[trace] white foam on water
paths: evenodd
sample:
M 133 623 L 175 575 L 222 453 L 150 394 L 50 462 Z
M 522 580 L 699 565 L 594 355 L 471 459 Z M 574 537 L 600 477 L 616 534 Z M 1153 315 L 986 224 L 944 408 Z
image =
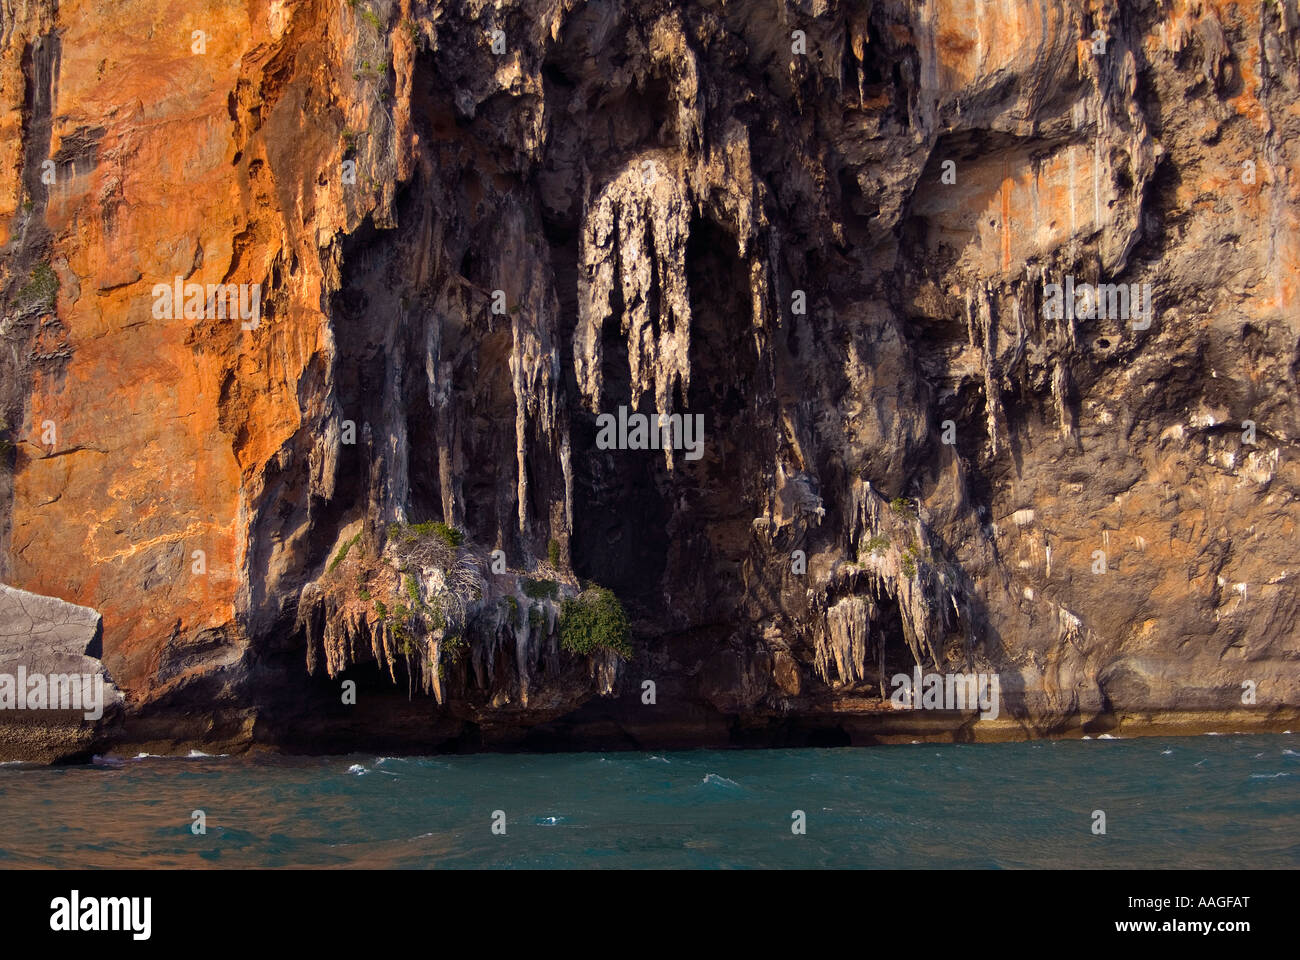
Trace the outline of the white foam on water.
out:
M 739 788 L 739 784 L 723 776 L 713 773 L 708 773 L 701 781 L 705 784 L 714 784 L 732 787 Z

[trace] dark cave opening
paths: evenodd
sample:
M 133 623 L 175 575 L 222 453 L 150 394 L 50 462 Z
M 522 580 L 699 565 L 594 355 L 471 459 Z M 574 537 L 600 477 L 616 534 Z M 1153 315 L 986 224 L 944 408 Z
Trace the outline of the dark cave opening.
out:
M 634 613 L 652 613 L 660 604 L 660 590 L 668 554 L 668 525 L 671 513 L 663 492 L 664 455 L 658 450 L 598 450 L 596 416 L 586 411 L 574 411 L 571 433 L 575 491 L 573 562 L 577 575 L 613 589 Z M 603 397 L 599 412 L 617 415 L 619 406 L 649 414 L 653 403 L 628 401 L 631 388 L 626 343 L 620 329 L 621 300 L 602 330 L 602 353 Z
M 410 396 L 405 403 L 408 450 L 408 519 L 412 522 L 445 521 L 441 495 L 441 475 L 434 415 L 426 396 Z
M 868 682 L 874 687 L 878 687 L 882 698 L 887 699 L 894 688 L 890 685 L 890 678 L 899 673 L 911 674 L 915 661 L 906 642 L 900 608 L 896 598 L 885 596 L 877 600 L 877 614 L 872 623 L 871 649 L 867 669 Z M 883 644 L 883 662 L 881 658 L 881 644 Z
M 765 379 L 758 362 L 758 350 L 753 329 L 749 271 L 731 234 L 705 218 L 692 219 L 686 253 L 686 270 L 692 317 L 690 355 L 691 377 L 686 408 L 691 415 L 703 415 L 704 443 L 702 456 L 696 461 L 679 458 L 678 502 L 686 504 L 677 528 L 685 532 L 676 552 L 680 576 L 693 583 L 712 584 L 708 590 L 699 588 L 700 617 L 716 620 L 728 619 L 743 596 L 742 567 L 753 544 L 753 518 L 760 513 L 755 485 L 771 455 L 771 425 L 759 424 L 755 403 Z

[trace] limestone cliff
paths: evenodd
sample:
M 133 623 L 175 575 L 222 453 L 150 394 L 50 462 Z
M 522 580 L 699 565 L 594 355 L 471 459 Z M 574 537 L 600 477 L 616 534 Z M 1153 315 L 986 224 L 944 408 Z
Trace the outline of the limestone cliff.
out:
M 847 742 L 918 736 L 1024 736 L 1071 730 L 1279 727 L 1300 720 L 1298 377 L 1300 373 L 1300 11 L 1295 0 L 763 0 L 262 0 L 206 3 L 0 0 L 0 581 L 101 612 L 104 664 L 126 699 L 124 742 L 294 747 Z M 889 676 L 914 666 L 1000 676 L 1000 721 L 890 710 Z M 598 417 L 619 410 L 703 417 L 703 454 L 598 444 Z M 600 586 L 616 593 L 631 620 L 631 649 L 577 649 L 562 637 L 565 604 L 602 603 Z

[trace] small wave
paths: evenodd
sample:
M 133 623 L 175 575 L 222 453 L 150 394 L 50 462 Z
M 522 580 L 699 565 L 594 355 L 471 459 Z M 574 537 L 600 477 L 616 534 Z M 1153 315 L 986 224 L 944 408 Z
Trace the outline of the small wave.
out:
M 1088 735 L 1085 735 L 1080 738 L 1083 740 L 1092 740 L 1092 737 Z
M 369 772 L 362 764 L 352 764 L 348 769 L 346 773 L 358 775 L 363 775 Z
M 1173 752 L 1172 747 L 1161 752 L 1161 755 L 1171 755 Z
M 702 780 L 702 784 L 709 784 L 725 786 L 739 789 L 740 785 L 734 781 L 720 775 L 713 773 L 708 773 Z
M 1223 736 L 1224 734 L 1220 732 L 1208 732 L 1203 735 L 1208 736 Z
M 1097 739 L 1100 740 L 1119 740 L 1123 738 L 1116 736 L 1108 734 L 1100 734 Z
M 1300 752 L 1294 751 L 1288 748 L 1284 748 L 1282 751 L 1282 756 L 1300 756 Z
M 1270 779 L 1290 776 L 1289 772 L 1277 772 L 1270 774 L 1251 774 L 1250 779 Z
M 652 755 L 648 757 L 649 761 L 661 762 L 667 764 L 671 762 L 665 758 L 656 755 Z
M 229 754 L 209 754 L 198 750 L 192 749 L 188 754 L 183 756 L 175 754 L 167 755 L 153 754 L 145 752 L 141 752 L 127 759 L 135 760 L 154 759 L 166 759 L 170 760 L 183 759 L 195 759 L 222 758 L 230 756 Z
M 548 817 L 539 817 L 534 820 L 535 825 L 545 825 L 543 826 L 556 825 L 568 822 L 568 818 L 561 816 L 552 816 Z

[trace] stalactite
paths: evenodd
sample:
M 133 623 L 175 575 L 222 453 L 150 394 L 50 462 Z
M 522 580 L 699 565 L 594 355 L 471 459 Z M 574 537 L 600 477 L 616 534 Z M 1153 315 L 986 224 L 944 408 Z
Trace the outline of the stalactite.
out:
M 875 603 L 867 597 L 851 596 L 842 599 L 826 612 L 825 628 L 817 637 L 815 653 L 815 667 L 820 677 L 827 683 L 852 684 L 867 679 L 867 661 L 870 649 L 871 623 L 878 613 Z
M 866 592 L 856 590 L 854 596 L 872 603 L 872 618 L 878 602 L 890 598 L 898 604 L 905 640 L 916 664 L 941 662 L 941 637 L 952 624 L 947 612 L 950 607 L 959 621 L 963 607 L 936 558 L 925 524 L 908 510 L 897 511 L 864 481 L 856 482 L 850 498 L 848 541 L 858 553 L 858 562 L 844 574 L 853 582 L 862 570 L 866 576 Z M 830 621 L 830 609 L 826 613 L 824 642 L 831 642 L 822 660 L 831 663 L 835 650 L 856 650 L 851 644 L 846 647 L 845 617 L 857 607 L 849 606 L 836 616 L 835 625 Z
M 601 335 L 604 323 L 614 315 L 611 297 L 619 297 L 623 306 L 618 318 L 627 346 L 633 404 L 648 391 L 654 398 L 658 412 L 672 412 L 674 387 L 686 396 L 690 385 L 689 351 L 691 314 L 685 279 L 685 249 L 689 232 L 690 202 L 679 182 L 661 162 L 649 158 L 631 163 L 607 185 L 588 212 L 581 240 L 579 275 L 579 321 L 575 336 L 575 363 L 578 383 L 592 410 L 602 404 Z M 652 285 L 658 284 L 658 315 L 651 316 Z
M 987 431 L 989 436 L 991 455 L 996 456 L 1000 449 L 999 437 L 1002 432 L 1001 424 L 1003 419 L 997 356 L 997 325 L 987 288 L 979 287 L 977 295 L 977 314 L 982 337 L 982 369 L 984 381 Z

